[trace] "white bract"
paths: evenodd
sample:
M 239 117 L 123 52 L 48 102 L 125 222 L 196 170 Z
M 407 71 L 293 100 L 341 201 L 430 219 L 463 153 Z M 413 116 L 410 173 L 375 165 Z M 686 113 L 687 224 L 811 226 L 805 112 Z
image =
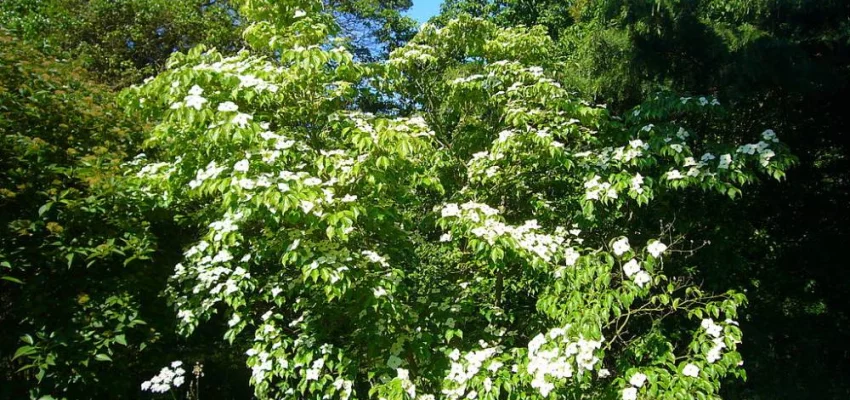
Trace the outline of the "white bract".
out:
M 170 367 L 163 367 L 158 374 L 149 380 L 142 383 L 141 386 L 142 391 L 149 391 L 153 393 L 163 393 L 167 392 L 173 388 L 179 388 L 185 381 L 185 371 L 182 367 L 182 361 L 176 361 L 171 363 Z

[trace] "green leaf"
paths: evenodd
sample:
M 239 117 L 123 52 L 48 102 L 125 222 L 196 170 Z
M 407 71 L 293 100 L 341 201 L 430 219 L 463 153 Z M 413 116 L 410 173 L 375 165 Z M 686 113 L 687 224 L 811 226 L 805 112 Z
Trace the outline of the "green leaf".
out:
M 37 349 L 35 347 L 31 346 L 23 346 L 19 348 L 18 348 L 16 352 L 14 354 L 12 358 L 12 360 L 14 360 L 20 357 L 33 354 L 36 353 Z
M 34 345 L 34 341 L 31 335 L 27 334 L 23 335 L 22 335 L 20 339 L 26 343 L 30 345 Z
M 98 361 L 112 361 L 111 357 L 105 354 L 98 354 L 94 357 Z
M 19 284 L 23 284 L 24 282 L 17 278 L 10 276 L 2 276 L 1 278 L 0 276 L 0 280 L 4 280 L 15 283 Z
M 38 213 L 39 216 L 41 216 L 45 213 L 50 210 L 53 204 L 53 202 L 47 202 L 39 208 Z

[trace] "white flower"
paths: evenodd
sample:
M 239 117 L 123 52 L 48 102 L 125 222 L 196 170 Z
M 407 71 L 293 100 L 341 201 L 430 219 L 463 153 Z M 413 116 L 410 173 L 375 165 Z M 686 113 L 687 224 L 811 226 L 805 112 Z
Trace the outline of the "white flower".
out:
M 449 203 L 444 206 L 442 210 L 442 217 L 457 216 L 461 215 L 460 214 L 460 210 L 457 204 L 453 203 Z
M 296 9 L 298 10 L 295 10 L 293 18 L 297 19 L 302 17 L 306 16 L 306 12 L 300 9 Z
M 720 160 L 718 166 L 719 169 L 728 169 L 731 163 L 732 159 L 730 154 L 725 154 L 720 156 Z
M 604 368 L 598 371 L 598 377 L 601 378 L 605 378 L 610 377 L 611 374 L 609 370 Z
M 308 186 L 316 186 L 321 184 L 322 182 L 322 180 L 318 178 L 314 177 L 309 177 L 311 178 L 305 179 L 303 183 Z
M 642 387 L 646 381 L 647 377 L 645 374 L 641 373 L 638 372 L 631 377 L 629 381 L 631 385 L 632 385 L 638 388 Z
M 667 247 L 665 244 L 659 241 L 653 241 L 647 248 L 648 251 L 653 257 L 658 258 L 665 250 L 666 252 Z
M 624 389 L 623 388 L 622 395 L 622 400 L 636 400 L 637 398 L 637 389 L 632 387 Z
M 683 375 L 691 377 L 697 377 L 699 373 L 700 369 L 695 365 L 691 363 L 688 363 L 684 368 L 682 372 Z
M 349 195 L 345 195 L 341 200 L 343 202 L 352 202 L 357 200 L 357 196 L 348 194 Z
M 302 200 L 299 206 L 303 211 L 306 214 L 310 212 L 315 206 L 315 203 L 306 200 Z
M 193 86 L 189 91 L 188 93 L 191 95 L 195 96 L 199 96 L 203 93 L 203 89 L 201 87 L 197 85 L 193 85 Z
M 448 242 L 452 240 L 452 236 L 451 233 L 445 233 L 440 236 L 440 242 Z
M 382 287 L 378 287 L 372 290 L 375 297 L 381 297 L 387 294 L 386 290 Z
M 244 159 L 235 164 L 234 166 L 234 170 L 240 172 L 247 172 L 249 169 L 250 163 L 249 165 L 249 161 L 250 160 Z
M 675 169 L 668 171 L 667 175 L 666 176 L 668 180 L 673 180 L 682 179 L 683 177 L 679 171 Z
M 775 133 L 772 129 L 766 129 L 762 134 L 762 138 L 765 140 L 769 141 L 778 142 L 779 141 Z
M 632 189 L 639 194 L 643 192 L 642 183 L 643 185 L 644 180 L 643 176 L 639 173 L 637 173 L 630 181 Z
M 232 120 L 233 124 L 238 126 L 241 128 L 246 126 L 249 122 L 249 121 L 253 119 L 253 116 L 243 113 L 238 113 Z
M 565 252 L 565 264 L 568 266 L 573 266 L 576 262 L 580 256 L 580 255 L 577 251 L 572 248 L 567 248 Z
M 623 266 L 623 269 L 627 276 L 628 277 L 630 277 L 635 274 L 641 270 L 639 263 L 634 259 L 632 259 Z
M 234 112 L 238 110 L 238 106 L 234 103 L 229 101 L 227 102 L 221 103 L 218 107 L 218 111 L 225 112 Z
M 189 95 L 184 99 L 186 107 L 191 107 L 197 109 L 195 110 L 200 110 L 204 104 L 208 100 L 198 95 Z
M 485 392 L 490 392 L 492 389 L 492 381 L 490 377 L 487 377 L 483 382 L 483 386 L 485 390 Z
M 651 276 L 645 271 L 639 271 L 634 275 L 633 280 L 635 284 L 642 288 L 648 283 L 651 281 Z
M 613 251 L 615 255 L 619 256 L 630 250 L 630 246 L 627 238 L 621 238 L 613 243 Z
M 723 330 L 722 326 L 718 325 L 710 318 L 706 318 L 701 321 L 701 327 L 706 330 L 707 334 L 715 338 L 719 338 L 722 334 Z

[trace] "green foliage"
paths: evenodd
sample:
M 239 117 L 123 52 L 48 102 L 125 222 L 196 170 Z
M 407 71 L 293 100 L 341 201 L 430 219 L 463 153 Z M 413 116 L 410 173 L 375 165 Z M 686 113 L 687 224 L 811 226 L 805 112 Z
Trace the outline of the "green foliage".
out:
M 185 51 L 199 43 L 232 52 L 242 47 L 238 18 L 227 1 L 175 1 L 153 0 L 110 1 L 50 0 L 45 1 L 11 0 L 0 4 L 0 21 L 18 37 L 35 44 L 46 53 L 61 57 L 78 57 L 84 61 L 84 66 L 102 82 L 107 82 L 114 87 L 123 87 L 153 75 L 162 69 L 168 56 L 175 51 Z
M 245 357 L 256 397 L 500 398 L 579 397 L 647 396 L 651 398 L 716 397 L 724 377 L 741 377 L 737 309 L 746 299 L 737 292 L 707 293 L 685 276 L 668 277 L 681 266 L 666 266 L 668 246 L 680 245 L 670 230 L 634 232 L 630 215 L 648 210 L 659 200 L 675 204 L 682 191 L 716 192 L 734 199 L 762 174 L 779 179 L 794 160 L 770 128 L 748 134 L 743 142 L 724 143 L 716 130 L 725 114 L 716 98 L 658 94 L 621 117 L 569 93 L 559 81 L 555 44 L 540 27 L 501 28 L 480 18 L 462 16 L 439 28 L 429 24 L 380 66 L 361 64 L 344 48 L 325 45 L 339 29 L 317 1 L 251 2 L 239 9 L 250 22 L 244 37 L 255 48 L 276 54 L 275 59 L 245 51 L 231 57 L 202 47 L 171 57 L 167 72 L 122 94 L 127 110 L 154 125 L 144 145 L 149 151 L 126 166 L 130 184 L 154 206 L 169 209 L 183 227 L 198 232 L 186 238 L 184 260 L 175 266 L 166 293 L 179 319 L 178 330 L 189 337 L 221 316 L 228 320 L 222 336 Z M 354 108 L 360 95 L 374 93 L 399 100 L 400 113 L 368 114 Z
M 606 1 L 542 2 L 536 1 L 449 1 L 442 13 L 449 17 L 470 9 L 502 26 L 543 24 L 561 48 L 552 57 L 564 61 L 564 83 L 618 110 L 627 110 L 663 88 L 685 94 L 712 93 L 731 109 L 715 129 L 723 140 L 740 140 L 744 131 L 769 126 L 775 128 L 800 157 L 799 167 L 790 171 L 788 185 L 769 184 L 746 195 L 735 206 L 719 205 L 713 199 L 695 195 L 677 210 L 676 229 L 689 235 L 696 243 L 713 243 L 695 254 L 694 262 L 702 267 L 689 271 L 714 288 L 736 287 L 748 291 L 752 301 L 743 329 L 757 333 L 745 337 L 744 349 L 751 380 L 745 385 L 728 386 L 730 398 L 842 398 L 848 395 L 847 358 L 841 355 L 849 333 L 843 327 L 850 307 L 838 282 L 846 282 L 843 264 L 835 249 L 850 238 L 847 209 L 838 206 L 846 197 L 848 147 L 844 131 L 848 76 L 848 16 L 850 12 L 847 2 L 751 1 Z M 662 213 L 646 214 L 640 229 L 655 228 Z M 705 218 L 719 218 L 717 224 L 705 224 Z
M 74 382 L 96 382 L 105 367 L 96 367 L 91 363 L 131 359 L 138 350 L 140 341 L 128 342 L 129 334 L 143 341 L 147 334 L 140 329 L 138 289 L 124 279 L 127 269 L 144 265 L 153 251 L 153 244 L 146 225 L 122 188 L 118 169 L 138 133 L 132 120 L 126 119 L 112 104 L 111 92 L 87 79 L 84 71 L 74 64 L 51 60 L 4 33 L 0 40 L 0 156 L 2 163 L 0 180 L 0 254 L 6 276 L 0 283 L 3 299 L 0 316 L 4 350 L 17 348 L 11 358 L 3 359 L 4 369 L 11 367 L 19 372 L 40 382 L 44 393 L 66 388 Z
M 12 1 L 0 3 L 0 21 L 23 39 L 0 37 L 0 398 L 133 398 L 152 395 L 281 398 L 471 399 L 588 398 L 632 399 L 806 397 L 788 389 L 786 366 L 808 380 L 842 361 L 814 362 L 820 353 L 840 353 L 841 344 L 824 345 L 801 321 L 831 325 L 841 338 L 842 273 L 831 258 L 848 236 L 841 200 L 846 198 L 846 146 L 840 139 L 845 117 L 839 105 L 846 88 L 847 7 L 838 3 L 810 5 L 797 2 L 451 1 L 413 36 L 413 22 L 400 15 L 410 1 L 251 0 L 207 3 L 156 1 Z M 775 363 L 790 353 L 770 336 L 788 333 L 810 355 Z M 824 398 L 843 393 L 841 382 L 807 393 Z M 89 76 L 115 87 L 131 86 L 116 96 Z M 788 267 L 790 259 L 806 266 L 806 273 Z

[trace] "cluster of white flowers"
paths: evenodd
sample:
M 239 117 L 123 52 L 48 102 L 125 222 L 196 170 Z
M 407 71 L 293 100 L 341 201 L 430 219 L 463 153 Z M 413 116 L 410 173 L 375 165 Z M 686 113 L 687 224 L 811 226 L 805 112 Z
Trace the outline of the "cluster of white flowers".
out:
M 499 214 L 498 210 L 484 204 L 472 202 L 468 202 L 459 206 L 453 202 L 444 205 L 441 212 L 443 218 L 457 217 L 473 226 L 469 231 L 472 235 L 484 239 L 489 245 L 494 245 L 499 238 L 508 237 L 514 239 L 520 248 L 534 255 L 547 262 L 552 262 L 555 255 L 559 254 L 559 247 L 565 244 L 569 244 L 569 240 L 561 235 L 552 235 L 538 232 L 540 227 L 536 220 L 530 220 L 519 226 L 508 225 L 493 217 Z
M 225 170 L 226 168 L 222 166 L 218 166 L 215 161 L 210 161 L 207 166 L 203 169 L 199 169 L 197 170 L 195 179 L 189 182 L 189 187 L 194 189 L 200 186 L 204 181 L 208 179 L 212 179 L 216 178 L 219 174 Z
M 739 146 L 736 152 L 741 154 L 752 155 L 758 152 L 760 164 L 765 167 L 769 165 L 771 159 L 777 155 L 770 147 L 770 142 L 779 142 L 778 138 L 773 130 L 768 129 L 762 133 L 763 140 L 756 143 Z
M 237 75 L 240 82 L 239 85 L 240 88 L 255 88 L 259 91 L 268 90 L 269 92 L 276 93 L 279 89 L 278 85 L 269 83 L 264 80 L 257 77 L 253 75 Z
M 478 80 L 484 78 L 484 76 L 479 74 L 475 74 L 470 76 L 457 78 L 450 82 L 451 85 L 460 85 Z
M 186 107 L 192 107 L 199 111 L 208 100 L 201 96 L 203 94 L 203 90 L 199 85 L 195 85 L 189 90 L 189 94 L 184 98 L 184 103 Z
M 449 355 L 451 362 L 450 370 L 446 378 L 442 392 L 449 399 L 458 399 L 462 397 L 466 391 L 468 381 L 477 375 L 488 360 L 490 361 L 485 370 L 490 373 L 494 373 L 500 369 L 504 364 L 496 360 L 490 360 L 501 352 L 500 347 L 490 347 L 486 342 L 480 341 L 482 349 L 468 352 L 462 355 L 458 349 L 454 349 Z M 478 393 L 472 390 L 466 397 L 472 399 L 476 398 Z M 492 381 L 486 381 L 491 383 L 484 385 L 486 391 L 492 385 Z
M 139 170 L 135 175 L 140 178 L 151 177 L 161 177 L 158 175 L 162 175 L 165 179 L 176 170 L 175 166 L 178 162 L 177 160 L 173 163 L 159 162 L 155 163 L 151 163 L 147 164 Z M 166 170 L 161 172 L 164 168 Z
M 585 193 L 585 198 L 589 200 L 600 200 L 600 194 L 608 198 L 618 198 L 618 194 L 615 188 L 609 182 L 599 182 L 600 178 L 597 174 L 584 183 Z
M 705 330 L 706 334 L 712 338 L 713 347 L 706 353 L 706 358 L 709 363 L 713 363 L 721 358 L 721 352 L 727 347 L 725 341 L 726 338 L 723 335 L 723 326 L 716 323 L 712 318 L 706 318 L 701 321 L 701 328 Z M 737 322 L 730 319 L 726 319 L 725 323 L 731 325 L 737 325 Z M 740 341 L 737 340 L 732 340 L 736 343 Z
M 642 387 L 645 383 L 647 379 L 646 375 L 640 372 L 636 372 L 630 377 L 629 381 L 630 387 L 623 389 L 622 394 L 622 400 L 636 400 L 637 398 L 638 389 Z
M 529 360 L 526 370 L 529 375 L 533 376 L 531 386 L 540 392 L 541 396 L 547 397 L 556 386 L 548 378 L 558 380 L 572 377 L 576 373 L 580 374 L 582 370 L 591 371 L 600 360 L 596 353 L 601 347 L 604 337 L 599 340 L 588 340 L 582 337 L 575 339 L 570 338 L 567 333 L 571 326 L 567 325 L 561 328 L 554 328 L 545 334 L 538 334 L 528 343 L 528 356 Z M 573 361 L 576 366 L 574 370 Z
M 305 375 L 307 381 L 314 381 L 319 379 L 321 374 L 321 370 L 323 369 L 325 362 L 324 358 L 319 358 L 314 360 L 309 369 L 306 370 Z
M 721 104 L 717 98 L 711 97 L 708 98 L 704 96 L 700 97 L 695 99 L 699 105 L 703 106 L 710 105 L 714 106 L 718 106 Z M 686 104 L 694 98 L 691 97 L 680 97 L 681 104 Z
M 627 277 L 633 280 L 635 284 L 642 288 L 653 280 L 647 271 L 642 270 L 639 260 L 632 258 L 623 265 L 623 270 Z M 613 243 L 612 248 L 613 253 L 618 256 L 621 256 L 632 250 L 627 238 L 621 238 Z M 660 241 L 654 240 L 649 243 L 646 250 L 655 258 L 659 257 L 667 250 L 667 246 Z
M 353 381 L 341 378 L 337 378 L 333 383 L 334 388 L 340 393 L 340 398 L 343 400 L 350 398 L 352 391 Z
M 635 163 L 639 158 L 644 156 L 646 151 L 650 149 L 649 144 L 640 139 L 629 140 L 629 145 L 625 146 L 611 147 L 605 147 L 593 152 L 588 151 L 576 153 L 573 155 L 578 158 L 590 157 L 595 160 L 595 166 L 605 170 L 611 167 L 611 162 L 614 161 L 620 163 Z
M 141 386 L 141 391 L 149 391 L 153 393 L 164 393 L 169 391 L 172 387 L 175 388 L 179 387 L 184 383 L 185 379 L 184 375 L 185 371 L 182 367 L 182 361 L 173 361 L 170 366 L 163 367 L 158 374 L 149 380 L 142 383 Z
M 282 358 L 276 358 L 266 351 L 259 351 L 253 348 L 247 351 L 245 354 L 253 358 L 248 362 L 252 370 L 252 381 L 259 382 L 266 378 L 266 373 L 272 370 L 275 360 L 280 364 L 282 368 L 286 368 L 290 365 L 287 360 Z M 271 334 L 276 334 L 276 330 L 272 324 L 263 324 L 261 330 L 258 330 L 258 337 L 261 333 L 266 335 Z M 281 343 L 282 342 L 278 341 L 275 344 L 275 349 L 280 347 Z M 256 360 L 252 357 L 256 356 Z
M 651 282 L 651 276 L 645 271 L 641 269 L 639 262 L 635 259 L 632 259 L 623 265 L 623 269 L 626 276 L 632 279 L 636 284 L 642 288 L 648 283 Z
M 397 377 L 400 381 L 403 389 L 409 395 L 410 399 L 416 399 L 416 387 L 410 379 L 408 370 L 401 368 L 397 368 Z
M 437 60 L 437 58 L 433 55 L 434 51 L 433 47 L 426 45 L 411 43 L 409 43 L 404 46 L 393 51 L 390 55 L 388 62 L 391 65 L 399 67 L 411 67 L 415 66 L 417 62 L 424 64 Z

